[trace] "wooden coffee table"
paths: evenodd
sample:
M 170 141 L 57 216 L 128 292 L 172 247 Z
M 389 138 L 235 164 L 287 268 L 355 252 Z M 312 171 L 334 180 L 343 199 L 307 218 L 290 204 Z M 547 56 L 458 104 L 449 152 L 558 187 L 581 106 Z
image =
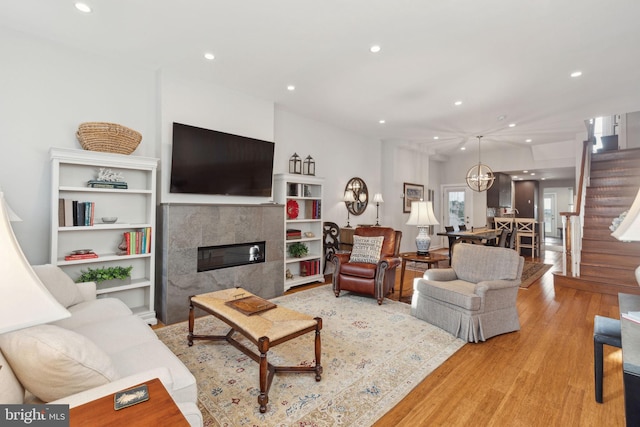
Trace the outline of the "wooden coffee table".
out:
M 404 282 L 404 277 L 406 265 L 407 261 L 418 262 L 427 264 L 427 270 L 432 264 L 437 266 L 440 261 L 444 261 L 449 259 L 447 256 L 435 253 L 430 253 L 427 255 L 418 255 L 417 252 L 406 252 L 404 253 L 400 253 L 399 255 L 402 261 L 401 268 L 401 273 L 399 291 L 398 301 L 401 301 L 402 295 L 402 289 Z
M 262 305 L 254 305 L 255 314 L 244 314 L 253 310 L 251 304 L 244 304 L 238 303 L 235 308 L 229 304 L 248 298 L 252 301 L 260 298 L 241 288 L 233 288 L 190 297 L 189 326 L 188 345 L 193 346 L 193 340 L 225 340 L 241 351 L 259 364 L 259 378 L 260 392 L 258 399 L 261 414 L 265 412 L 269 391 L 274 374 L 278 372 L 315 372 L 315 380 L 320 382 L 322 373 L 321 360 L 321 346 L 320 331 L 322 327 L 322 319 L 318 317 L 312 317 L 283 307 L 267 308 L 271 303 L 262 299 Z M 269 349 L 277 345 L 315 330 L 315 366 L 275 366 L 269 363 L 267 357 Z M 230 326 L 230 331 L 225 335 L 194 335 L 194 326 L 195 316 L 194 311 L 196 307 L 214 316 Z M 232 338 L 236 332 L 242 335 L 258 347 L 259 356 L 243 344 Z

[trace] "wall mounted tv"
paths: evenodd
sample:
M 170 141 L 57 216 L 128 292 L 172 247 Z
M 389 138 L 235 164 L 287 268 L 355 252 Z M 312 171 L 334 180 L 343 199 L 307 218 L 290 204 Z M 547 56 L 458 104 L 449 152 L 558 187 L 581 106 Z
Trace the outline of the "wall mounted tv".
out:
M 179 193 L 260 197 L 271 197 L 272 189 L 273 164 L 275 143 L 192 126 L 173 122 L 172 163 L 171 162 L 170 193 Z

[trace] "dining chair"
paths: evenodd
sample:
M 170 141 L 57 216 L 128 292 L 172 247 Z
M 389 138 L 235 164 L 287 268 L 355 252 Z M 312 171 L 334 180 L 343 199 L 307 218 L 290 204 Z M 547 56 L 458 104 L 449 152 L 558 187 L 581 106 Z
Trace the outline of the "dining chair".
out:
M 536 220 L 532 218 L 515 218 L 515 231 L 517 232 L 516 239 L 516 250 L 520 255 L 522 249 L 525 248 L 531 249 L 531 253 L 532 257 L 535 257 L 537 252 L 539 257 L 537 230 L 536 232 Z
M 494 217 L 494 227 L 496 230 L 500 230 L 504 229 L 511 230 L 513 229 L 514 222 L 514 218 L 504 217 Z

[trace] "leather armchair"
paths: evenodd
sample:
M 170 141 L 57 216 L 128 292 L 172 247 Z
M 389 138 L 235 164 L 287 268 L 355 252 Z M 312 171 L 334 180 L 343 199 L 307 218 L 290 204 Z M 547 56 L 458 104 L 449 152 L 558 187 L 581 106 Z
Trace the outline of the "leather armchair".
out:
M 353 235 L 367 237 L 384 236 L 379 260 L 377 264 L 350 262 L 350 253 L 337 253 L 332 256 L 331 261 L 334 265 L 333 284 L 334 292 L 337 298 L 342 290 L 373 296 L 377 299 L 378 304 L 381 305 L 384 298 L 394 288 L 396 268 L 401 264 L 401 260 L 398 256 L 402 232 L 388 227 L 357 227 Z

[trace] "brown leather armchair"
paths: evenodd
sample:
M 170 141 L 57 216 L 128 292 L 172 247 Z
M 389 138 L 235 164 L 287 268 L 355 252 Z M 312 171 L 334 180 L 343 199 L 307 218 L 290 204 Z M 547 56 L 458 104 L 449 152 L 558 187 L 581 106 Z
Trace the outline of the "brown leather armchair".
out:
M 402 232 L 388 227 L 357 227 L 353 235 L 368 237 L 383 236 L 384 238 L 380 254 L 380 258 L 377 264 L 354 262 L 349 262 L 351 253 L 335 253 L 330 260 L 334 264 L 333 285 L 334 292 L 337 298 L 342 290 L 374 296 L 380 305 L 387 294 L 394 289 L 396 268 L 401 264 L 401 260 L 398 256 Z

